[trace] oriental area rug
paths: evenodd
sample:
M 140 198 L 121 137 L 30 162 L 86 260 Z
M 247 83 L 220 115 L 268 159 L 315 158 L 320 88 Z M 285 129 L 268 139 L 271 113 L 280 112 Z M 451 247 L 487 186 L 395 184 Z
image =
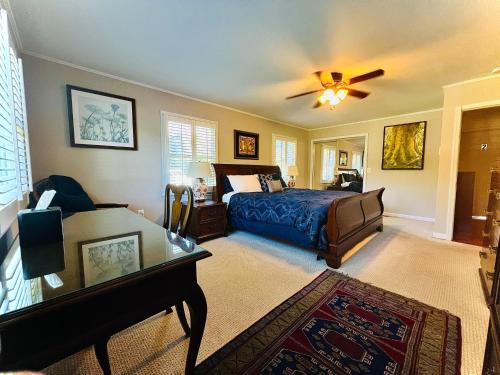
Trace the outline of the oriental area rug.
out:
M 200 364 L 196 370 L 198 374 L 316 374 L 344 375 L 369 374 L 385 375 L 436 374 L 454 375 L 460 374 L 461 356 L 461 332 L 460 319 L 447 312 L 384 290 L 327 269 L 312 282 L 235 338 Z

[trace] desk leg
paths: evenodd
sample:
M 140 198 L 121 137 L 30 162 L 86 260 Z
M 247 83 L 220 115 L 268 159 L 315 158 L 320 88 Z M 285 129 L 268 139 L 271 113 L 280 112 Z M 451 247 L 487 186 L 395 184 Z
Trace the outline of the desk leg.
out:
M 176 304 L 175 306 L 176 310 L 178 316 L 182 327 L 185 333 L 186 337 L 190 337 L 190 333 L 191 334 L 189 325 L 187 321 L 184 309 L 184 308 L 182 300 L 181 302 Z
M 104 374 L 105 375 L 111 375 L 111 369 L 110 367 L 108 353 L 107 348 L 107 344 L 109 340 L 109 337 L 106 337 L 94 344 L 94 348 L 97 359 L 100 366 Z
M 196 362 L 205 326 L 207 313 L 207 306 L 205 297 L 203 291 L 197 283 L 191 293 L 187 296 L 185 301 L 189 309 L 191 320 L 191 332 L 185 370 L 185 374 L 190 375 L 194 373 Z

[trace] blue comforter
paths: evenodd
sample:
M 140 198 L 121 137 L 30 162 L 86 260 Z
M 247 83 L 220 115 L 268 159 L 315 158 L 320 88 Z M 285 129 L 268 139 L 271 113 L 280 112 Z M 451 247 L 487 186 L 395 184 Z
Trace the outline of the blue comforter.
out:
M 238 193 L 233 195 L 230 200 L 228 209 L 230 222 L 233 227 L 285 239 L 303 246 L 313 247 L 320 250 L 326 250 L 328 243 L 325 228 L 328 210 L 332 202 L 337 198 L 357 194 L 353 192 L 303 189 L 287 189 L 280 193 L 266 193 L 262 192 L 252 193 Z

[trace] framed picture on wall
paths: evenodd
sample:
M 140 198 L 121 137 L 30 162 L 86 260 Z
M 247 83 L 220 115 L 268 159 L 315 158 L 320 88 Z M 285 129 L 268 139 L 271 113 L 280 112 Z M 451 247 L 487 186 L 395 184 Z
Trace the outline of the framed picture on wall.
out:
M 133 232 L 114 236 L 95 239 L 78 243 L 80 262 L 80 269 L 81 283 L 82 287 L 86 287 L 100 283 L 141 270 L 143 266 L 142 253 L 142 232 Z
M 382 170 L 422 170 L 424 166 L 425 140 L 426 128 L 427 121 L 408 123 L 403 124 L 386 126 L 384 128 Z
M 238 130 L 234 130 L 234 159 L 248 159 L 259 160 L 259 134 L 242 131 Z
M 109 148 L 107 149 L 137 150 L 137 140 L 135 99 L 111 94 L 74 86 L 67 84 L 67 95 L 71 147 Z
M 339 151 L 339 166 L 348 166 L 348 152 L 346 151 Z

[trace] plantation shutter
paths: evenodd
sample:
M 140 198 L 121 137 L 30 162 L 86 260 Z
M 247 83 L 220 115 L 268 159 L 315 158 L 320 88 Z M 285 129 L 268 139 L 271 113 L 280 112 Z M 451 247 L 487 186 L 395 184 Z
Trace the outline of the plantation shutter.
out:
M 214 125 L 209 123 L 206 123 L 202 121 L 196 121 L 194 126 L 195 130 L 194 138 L 195 150 L 194 161 L 200 161 L 214 163 L 217 161 L 216 143 L 216 129 Z M 211 186 L 215 186 L 215 178 L 212 169 L 212 175 L 208 177 L 206 181 L 207 185 Z
M 217 124 L 211 121 L 184 116 L 171 114 L 166 114 L 166 130 L 167 139 L 164 141 L 167 147 L 166 154 L 167 177 L 168 183 L 192 185 L 192 177 L 187 175 L 189 163 L 193 161 L 203 161 L 213 163 L 217 163 Z M 212 176 L 207 176 L 207 183 L 210 187 L 215 185 L 215 179 L 212 171 Z
M 287 137 L 277 135 L 273 135 L 273 141 L 274 145 L 273 150 L 273 163 L 279 166 L 282 174 L 282 177 L 286 180 L 288 177 L 287 173 L 288 171 L 288 166 L 296 164 L 297 142 L 295 139 Z
M 334 173 L 336 157 L 336 152 L 335 148 L 331 147 L 327 147 L 323 146 L 322 151 L 322 171 L 321 182 L 331 182 L 334 177 Z
M 31 186 L 30 167 L 29 169 L 30 162 L 28 142 L 28 137 L 26 117 L 26 112 L 24 88 L 24 83 L 22 71 L 22 61 L 16 57 L 14 50 L 10 47 L 10 54 L 13 100 L 13 114 L 16 145 L 18 157 L 19 177 L 21 193 L 29 192 Z
M 9 69 L 10 64 L 9 37 L 6 11 L 2 10 L 0 20 L 1 35 L 0 36 L 0 205 L 6 205 L 18 197 L 17 154 L 16 153 L 14 131 L 12 121 L 12 102 L 11 97 L 12 93 L 11 86 L 11 73 Z

